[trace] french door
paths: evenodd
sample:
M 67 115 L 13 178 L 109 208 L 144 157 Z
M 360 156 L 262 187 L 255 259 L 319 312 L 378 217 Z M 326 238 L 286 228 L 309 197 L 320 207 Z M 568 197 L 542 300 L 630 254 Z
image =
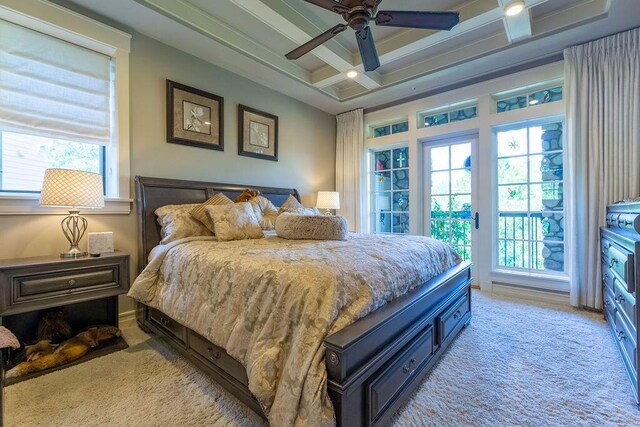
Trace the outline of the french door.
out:
M 445 242 L 453 246 L 463 259 L 471 261 L 475 259 L 478 245 L 477 230 L 480 225 L 480 215 L 477 210 L 476 189 L 477 164 L 476 159 L 477 136 L 433 140 L 424 144 L 424 177 L 425 207 L 424 211 L 425 225 L 424 229 L 426 235 Z

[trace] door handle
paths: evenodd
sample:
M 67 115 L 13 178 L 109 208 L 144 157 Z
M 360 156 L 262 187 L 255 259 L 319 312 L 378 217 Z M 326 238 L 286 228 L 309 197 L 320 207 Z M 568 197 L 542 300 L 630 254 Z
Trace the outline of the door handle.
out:
M 479 217 L 479 212 L 475 212 L 474 218 L 475 228 L 476 230 L 479 229 L 480 222 Z

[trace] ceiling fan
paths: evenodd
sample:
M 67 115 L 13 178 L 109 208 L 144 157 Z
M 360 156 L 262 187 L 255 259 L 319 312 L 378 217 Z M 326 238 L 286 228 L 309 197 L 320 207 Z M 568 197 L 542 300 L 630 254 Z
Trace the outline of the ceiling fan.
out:
M 340 1 L 334 0 L 303 0 L 307 2 L 341 15 L 348 24 L 339 24 L 286 54 L 287 58 L 291 60 L 297 59 L 336 36 L 350 27 L 354 30 L 365 71 L 373 71 L 380 66 L 379 60 L 369 24 L 372 19 L 377 26 L 382 26 L 444 30 L 449 30 L 459 23 L 459 13 L 455 12 L 398 11 L 378 11 L 378 6 L 382 0 L 344 0 Z

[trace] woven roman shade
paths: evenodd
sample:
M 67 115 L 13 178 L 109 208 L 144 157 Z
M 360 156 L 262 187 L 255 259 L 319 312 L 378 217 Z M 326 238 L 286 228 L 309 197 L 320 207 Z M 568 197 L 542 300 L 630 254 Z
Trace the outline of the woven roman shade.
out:
M 72 141 L 105 145 L 111 142 L 111 58 L 107 56 L 79 46 L 0 19 L 0 130 Z

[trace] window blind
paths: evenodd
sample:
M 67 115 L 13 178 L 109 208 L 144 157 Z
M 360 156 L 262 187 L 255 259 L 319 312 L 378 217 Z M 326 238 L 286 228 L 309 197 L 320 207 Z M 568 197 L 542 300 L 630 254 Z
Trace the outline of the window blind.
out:
M 72 141 L 106 145 L 111 141 L 111 57 L 0 19 L 0 130 L 9 131 Z

